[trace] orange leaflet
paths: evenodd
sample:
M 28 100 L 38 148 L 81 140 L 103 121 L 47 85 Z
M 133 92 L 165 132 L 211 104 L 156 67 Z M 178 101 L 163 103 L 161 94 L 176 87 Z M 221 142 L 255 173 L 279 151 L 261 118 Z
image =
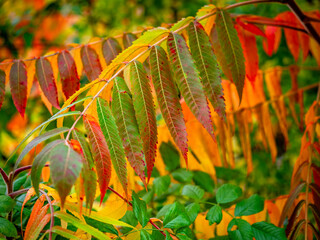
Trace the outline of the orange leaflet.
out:
M 263 47 L 266 53 L 270 56 L 274 53 L 276 53 L 280 44 L 281 36 L 281 29 L 280 27 L 272 26 L 268 26 L 265 28 L 266 40 L 263 41 Z
M 240 40 L 244 55 L 245 59 L 246 76 L 249 80 L 250 82 L 254 82 L 259 68 L 259 59 L 257 46 L 256 41 L 256 39 L 254 35 L 239 25 L 235 25 L 235 27 L 238 33 L 238 36 Z
M 236 22 L 244 29 L 249 32 L 250 32 L 255 35 L 260 35 L 258 36 L 266 37 L 266 35 L 260 28 L 253 24 L 247 23 L 242 20 L 244 20 L 248 17 L 245 16 L 244 17 L 240 17 L 236 18 Z M 250 20 L 250 17 L 249 18 Z
M 316 60 L 318 65 L 320 66 L 320 45 L 312 38 L 310 38 L 310 49 L 312 53 L 312 54 Z M 315 18 L 320 19 L 320 13 L 319 11 L 315 11 L 309 14 L 310 16 Z M 319 34 L 320 31 L 320 23 L 318 22 L 312 22 L 313 27 L 314 27 Z

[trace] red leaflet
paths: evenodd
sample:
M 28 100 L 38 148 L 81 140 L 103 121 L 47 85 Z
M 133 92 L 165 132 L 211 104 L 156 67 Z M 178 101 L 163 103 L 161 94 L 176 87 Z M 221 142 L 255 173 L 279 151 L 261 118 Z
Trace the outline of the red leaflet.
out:
M 266 37 L 266 35 L 260 28 L 253 24 L 247 23 L 242 21 L 243 18 L 242 17 L 238 17 L 236 20 L 237 23 L 244 29 L 250 32 L 255 35 L 260 35 L 258 36 Z
M 108 39 L 104 41 L 102 45 L 102 49 L 103 55 L 105 59 L 107 65 L 109 65 L 114 58 L 122 51 L 122 49 L 120 45 L 117 40 L 116 40 L 112 38 L 108 38 Z
M 298 32 L 295 30 L 290 29 L 288 28 L 284 28 L 284 31 L 286 39 L 287 45 L 289 49 L 295 60 L 296 61 L 298 60 L 299 54 L 299 50 L 300 48 L 299 43 L 299 39 Z M 294 26 L 298 27 L 298 21 L 294 14 L 294 13 L 287 11 L 289 12 L 285 12 L 278 15 L 277 18 L 292 24 Z
M 4 71 L 0 70 L 0 109 L 1 109 L 2 104 L 5 97 L 5 80 L 6 76 Z
M 134 40 L 135 41 L 137 38 L 134 34 L 130 33 L 126 33 L 124 34 L 123 35 L 123 41 L 124 49 L 125 49 L 131 46 Z
M 61 79 L 63 93 L 67 99 L 71 96 L 80 88 L 80 84 L 79 77 L 77 71 L 75 62 L 69 51 L 65 50 L 60 53 L 59 54 L 57 59 L 58 63 L 58 67 Z
M 49 101 L 55 108 L 60 109 L 58 98 L 57 88 L 56 85 L 52 68 L 50 63 L 46 58 L 40 57 L 42 58 L 37 59 L 35 65 L 36 76 L 37 78 L 41 88 L 44 94 Z
M 82 48 L 81 49 L 81 58 L 83 65 L 84 70 L 90 82 L 98 78 L 102 70 L 102 69 L 98 55 L 95 51 L 95 50 L 90 47 L 86 45 Z
M 265 28 L 266 40 L 263 41 L 263 47 L 267 55 L 271 56 L 273 53 L 277 52 L 280 43 L 281 37 L 281 29 L 280 27 L 272 26 L 268 26 Z
M 245 59 L 246 76 L 249 80 L 250 82 L 254 82 L 258 72 L 259 66 L 259 59 L 257 45 L 255 36 L 251 33 L 247 31 L 242 27 L 239 25 L 235 25 L 236 31 L 237 29 L 238 34 L 242 47 Z
M 18 61 L 13 63 L 12 68 L 11 66 L 9 81 L 10 79 L 10 84 L 11 92 L 13 100 L 14 103 L 21 116 L 24 117 L 25 110 L 27 101 L 27 75 L 26 66 L 23 61 L 19 60 Z
M 111 160 L 107 144 L 101 129 L 97 121 L 92 116 L 88 115 L 84 117 L 85 127 L 88 133 L 88 137 L 92 148 L 93 156 L 95 162 L 98 178 L 100 188 L 101 196 L 100 205 L 102 202 L 108 187 L 111 177 Z

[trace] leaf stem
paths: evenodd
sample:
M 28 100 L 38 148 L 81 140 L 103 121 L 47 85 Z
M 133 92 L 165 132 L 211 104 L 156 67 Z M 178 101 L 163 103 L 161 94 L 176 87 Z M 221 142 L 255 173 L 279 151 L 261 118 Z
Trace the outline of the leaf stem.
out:
M 22 167 L 15 170 L 13 174 L 13 178 L 14 178 L 20 173 L 24 171 L 28 170 L 32 168 L 32 165 L 28 165 L 23 167 Z M 45 164 L 44 168 L 45 167 L 49 167 L 49 164 Z
M 48 202 L 50 209 L 50 214 L 51 218 L 50 223 L 49 236 L 49 240 L 52 240 L 52 229 L 54 226 L 54 211 L 52 203 L 50 198 L 45 191 L 44 191 L 40 189 L 38 190 L 44 195 L 45 195 L 46 198 Z
M 0 170 L 0 174 L 1 174 L 3 179 L 6 184 L 7 186 L 9 182 L 9 180 L 8 175 L 6 173 L 1 167 Z

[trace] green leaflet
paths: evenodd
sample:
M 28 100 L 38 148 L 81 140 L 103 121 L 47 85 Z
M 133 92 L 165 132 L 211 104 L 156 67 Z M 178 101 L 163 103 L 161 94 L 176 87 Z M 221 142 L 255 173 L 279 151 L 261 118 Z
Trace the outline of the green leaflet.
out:
M 114 83 L 112 98 L 112 112 L 115 117 L 116 124 L 120 135 L 125 152 L 127 158 L 130 164 L 141 179 L 144 184 L 146 184 L 144 171 L 145 167 L 142 142 L 140 136 L 133 105 L 132 100 L 130 96 L 131 94 L 125 82 L 121 77 L 116 77 Z
M 107 103 L 104 99 L 97 98 L 96 103 L 97 101 L 97 109 L 99 121 L 102 131 L 107 143 L 112 163 L 117 175 L 124 190 L 127 196 L 127 172 L 125 155 L 124 151 L 115 120 Z
M 36 156 L 33 162 L 31 170 L 31 178 L 32 184 L 37 194 L 38 196 L 39 194 L 39 190 L 40 176 L 43 168 L 48 160 L 47 155 L 51 150 L 59 144 L 63 143 L 65 141 L 61 139 L 59 140 L 58 140 L 51 142 L 43 148 L 41 152 Z
M 82 171 L 82 175 L 84 182 L 84 187 L 86 199 L 86 207 L 90 209 L 91 212 L 91 210 L 95 199 L 96 189 L 97 176 L 95 170 L 94 172 L 94 167 L 95 167 L 94 163 L 88 143 L 84 137 L 79 131 L 75 130 L 73 132 L 73 138 L 78 141 L 81 147 L 84 160 L 83 168 Z
M 211 118 L 209 108 L 207 102 L 201 83 L 199 79 L 200 78 L 191 55 L 188 49 L 187 45 L 182 36 L 175 33 L 170 33 L 167 42 L 170 59 L 172 64 L 175 77 L 177 83 L 182 95 L 191 111 L 205 128 L 214 140 L 215 140 Z
M 207 35 L 202 25 L 198 22 L 195 21 L 190 23 L 188 28 L 189 42 L 190 49 L 201 78 L 202 83 L 205 93 L 218 115 L 225 120 L 226 116 L 225 110 L 225 106 L 222 87 L 221 82 L 220 72 L 216 58 L 213 52 L 211 44 Z
M 69 214 L 59 211 L 54 213 L 54 215 L 62 220 L 66 221 L 66 222 L 70 223 L 76 227 L 90 234 L 96 238 L 102 240 L 106 240 L 110 239 L 108 236 L 96 229 L 90 226 Z
M 145 158 L 147 165 L 147 170 L 148 180 L 150 179 L 155 160 L 157 145 L 157 126 L 153 99 L 152 97 L 150 84 L 148 79 L 147 74 L 143 66 L 140 62 L 134 61 L 130 66 L 130 77 L 132 86 L 133 102 L 134 109 L 140 132 L 143 144 L 143 149 L 145 154 Z
M 187 164 L 187 151 L 188 153 L 187 136 L 185 122 L 183 118 L 182 110 L 181 105 L 179 101 L 178 94 L 171 73 L 169 64 L 165 50 L 159 46 L 152 47 L 149 59 L 150 59 L 150 63 L 152 79 L 154 85 L 155 91 L 160 108 L 161 112 L 170 132 L 170 133 L 185 159 Z
M 141 223 L 142 227 L 145 227 L 147 224 L 149 220 L 149 215 L 147 211 L 147 207 L 146 202 L 140 199 L 138 195 L 134 192 L 132 194 L 132 205 L 134 214 L 140 223 Z
M 195 19 L 193 18 L 195 17 L 190 16 L 186 18 L 183 18 L 172 26 L 170 29 L 171 32 L 175 31 L 186 25 Z
M 59 194 L 61 201 L 62 208 L 63 207 L 65 199 L 70 192 L 72 187 L 79 175 L 82 167 L 82 159 L 81 155 L 74 151 L 71 147 L 66 145 L 65 142 L 60 142 L 60 143 L 51 148 L 51 150 L 47 152 L 46 157 L 47 160 L 50 161 L 50 168 L 51 176 L 53 183 Z
M 233 81 L 236 85 L 240 100 L 241 101 L 244 84 L 245 76 L 245 69 L 243 52 L 241 46 L 236 30 L 234 28 L 230 15 L 225 11 L 221 9 L 217 9 L 216 20 L 215 22 L 216 26 L 217 35 L 227 63 L 228 68 L 231 72 Z

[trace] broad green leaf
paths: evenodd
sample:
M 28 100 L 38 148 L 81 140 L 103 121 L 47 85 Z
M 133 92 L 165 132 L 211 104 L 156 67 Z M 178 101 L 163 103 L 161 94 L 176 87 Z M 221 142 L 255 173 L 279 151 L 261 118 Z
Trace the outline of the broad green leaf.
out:
M 112 163 L 117 175 L 124 190 L 127 196 L 127 187 L 128 183 L 127 178 L 127 172 L 125 155 L 124 151 L 115 120 L 111 112 L 111 110 L 107 103 L 104 99 L 97 98 L 96 103 L 97 101 L 97 109 L 99 120 L 100 125 L 104 136 L 108 146 Z
M 176 229 L 184 227 L 189 226 L 191 223 L 190 219 L 186 211 L 184 206 L 180 203 L 179 202 L 175 202 L 170 208 L 167 212 L 164 218 L 164 220 L 163 222 L 164 228 L 169 228 Z
M 215 139 L 213 131 L 212 120 L 211 122 L 210 112 L 204 92 L 203 88 L 200 81 L 200 77 L 194 63 L 194 61 L 189 51 L 186 43 L 182 36 L 175 33 L 170 33 L 167 42 L 170 59 L 177 84 L 180 91 L 186 103 L 191 111 L 209 133 L 213 139 Z
M 245 76 L 245 68 L 243 52 L 241 46 L 237 33 L 233 25 L 232 20 L 229 13 L 221 9 L 217 9 L 216 14 L 216 18 L 215 22 L 217 34 L 218 39 L 222 49 L 225 56 L 226 61 L 228 65 L 228 69 L 230 70 L 232 75 L 232 79 L 236 86 L 240 100 L 241 101 L 244 84 Z
M 240 187 L 230 184 L 224 184 L 217 190 L 216 197 L 218 203 L 221 204 L 229 203 L 234 201 L 239 198 L 242 194 L 242 190 Z
M 235 210 L 235 216 L 247 216 L 260 212 L 264 209 L 264 199 L 261 197 L 255 194 L 253 195 L 247 199 L 242 200 L 241 202 L 237 203 Z
M 193 181 L 194 181 L 196 185 L 200 186 L 200 187 L 208 192 L 213 193 L 214 187 L 214 182 L 209 174 L 205 172 L 199 171 L 194 171 L 193 174 Z
M 215 223 L 219 224 L 221 221 L 223 216 L 222 213 L 222 208 L 218 205 L 213 205 L 215 206 L 211 207 L 206 216 L 206 218 L 209 222 L 209 225 L 213 225 L 211 224 Z
M 180 234 L 177 234 L 178 239 L 181 240 L 193 240 L 190 238 L 186 235 L 182 233 L 178 233 Z
M 185 208 L 188 215 L 191 223 L 193 223 L 197 217 L 199 212 L 200 212 L 200 205 L 197 203 L 192 203 L 185 207 Z
M 235 218 L 231 220 L 228 225 L 228 232 L 231 238 L 231 239 L 248 240 L 252 240 L 253 238 L 253 234 L 251 226 L 248 222 L 242 219 L 237 219 Z M 231 230 L 234 225 L 238 226 L 237 227 L 237 230 L 231 231 Z
M 77 71 L 76 64 L 72 56 L 68 50 L 63 50 L 63 51 L 59 53 L 57 58 L 59 71 L 61 80 L 62 88 L 64 94 L 67 100 L 70 96 L 71 96 L 77 91 L 79 90 L 80 86 L 80 80 Z
M 58 93 L 56 84 L 53 71 L 51 64 L 49 60 L 43 57 L 41 57 L 36 60 L 35 65 L 35 74 L 41 88 L 41 89 L 48 100 L 55 108 L 60 109 L 59 103 L 58 100 Z
M 256 240 L 283 240 L 287 239 L 285 233 L 284 229 L 276 227 L 276 226 L 270 223 L 263 222 L 253 223 L 252 228 L 253 234 Z
M 0 109 L 1 109 L 5 96 L 5 85 L 6 75 L 4 71 L 0 70 Z
M 15 106 L 22 117 L 24 117 L 27 101 L 27 94 L 28 96 L 27 89 L 28 89 L 27 84 L 27 72 L 25 63 L 23 61 L 19 60 L 19 61 L 14 62 L 10 70 L 9 80 L 11 91 L 13 101 Z
M 69 129 L 70 128 L 63 127 L 61 128 L 56 128 L 49 131 L 39 136 L 34 139 L 29 143 L 26 146 L 22 151 L 17 160 L 15 164 L 14 170 L 15 169 L 16 169 L 19 164 L 24 157 L 35 147 L 40 143 L 50 138 L 60 134 L 68 131 Z
M 11 211 L 14 207 L 16 203 L 12 198 L 6 195 L 0 195 L 0 213 L 7 213 Z
M 61 140 L 56 140 L 46 145 L 42 150 L 35 158 L 32 165 L 31 172 L 31 178 L 32 184 L 34 188 L 36 193 L 39 195 L 39 188 L 40 178 L 42 171 L 43 168 L 48 160 L 48 155 L 52 149 L 54 149 L 57 145 L 62 144 L 63 144 L 64 140 L 60 139 Z
M 173 204 L 167 204 L 163 206 L 158 212 L 156 216 L 158 218 L 164 217 Z
M 84 158 L 84 162 L 82 172 L 82 176 L 84 180 L 84 187 L 86 199 L 86 207 L 90 209 L 90 211 L 91 211 L 93 203 L 95 199 L 96 189 L 97 176 L 95 171 L 94 168 L 94 163 L 88 143 L 84 137 L 79 131 L 75 130 L 74 132 L 73 130 L 73 138 L 78 141 L 80 145 L 82 150 L 82 154 Z
M 193 172 L 190 171 L 184 168 L 179 168 L 181 169 L 178 169 L 173 172 L 172 173 L 172 177 L 179 182 L 184 183 L 190 183 L 192 180 L 193 176 Z
M 170 185 L 171 181 L 170 176 L 166 175 L 154 179 L 153 182 L 153 187 L 157 196 L 159 196 L 167 191 Z
M 172 171 L 180 167 L 180 157 L 179 153 L 170 141 L 168 143 L 166 142 L 161 142 L 159 149 L 160 154 L 162 159 L 166 166 L 166 168 L 168 171 Z
M 149 220 L 149 216 L 147 212 L 147 207 L 145 202 L 139 198 L 139 197 L 134 191 L 132 194 L 132 203 L 133 211 L 136 217 L 142 226 L 143 227 L 145 227 L 147 224 Z
M 103 223 L 94 219 L 84 216 L 86 217 L 84 217 L 87 224 L 97 229 L 102 232 L 106 232 L 111 233 L 117 235 L 119 235 L 119 233 L 113 225 L 105 223 Z
M 108 236 L 96 229 L 83 222 L 76 218 L 66 213 L 59 211 L 54 213 L 54 215 L 62 220 L 72 224 L 73 225 L 78 228 L 90 234 L 96 238 L 99 239 L 103 240 L 110 239 Z
M 146 230 L 142 229 L 141 228 L 140 235 L 140 239 L 143 240 L 153 240 L 152 237 Z
M 197 186 L 193 185 L 185 185 L 182 190 L 182 193 L 180 193 L 184 196 L 187 196 L 193 199 L 200 200 L 204 195 L 204 190 Z
M 102 52 L 107 65 L 109 65 L 113 59 L 115 59 L 118 54 L 122 51 L 122 49 L 120 45 L 116 39 L 112 38 L 109 38 L 105 40 L 102 45 Z
M 8 220 L 1 217 L 0 218 L 0 233 L 7 237 L 12 237 L 14 238 L 18 236 L 17 233 L 17 231 L 15 227 L 12 222 L 11 222 Z
M 51 150 L 47 152 L 46 156 L 48 161 L 50 161 L 50 170 L 51 176 L 53 183 L 59 194 L 61 201 L 62 208 L 63 207 L 65 199 L 70 192 L 72 187 L 79 175 L 82 167 L 82 159 L 81 155 L 76 152 L 69 146 L 62 142 L 53 147 Z
M 89 141 L 91 145 L 92 149 L 93 157 L 95 160 L 96 169 L 99 181 L 101 196 L 100 203 L 102 203 L 104 197 L 108 187 L 111 177 L 111 167 L 112 167 L 109 150 L 101 129 L 98 123 L 94 117 L 89 116 L 84 117 L 85 128 L 87 129 Z
M 133 103 L 136 117 L 140 132 L 143 144 L 143 148 L 145 156 L 147 167 L 147 171 L 148 181 L 150 179 L 155 159 L 157 147 L 157 126 L 154 105 L 149 81 L 147 77 L 147 74 L 143 66 L 140 62 L 134 61 L 130 66 L 130 76 L 132 88 Z
M 98 78 L 102 70 L 102 69 L 98 55 L 94 49 L 87 45 L 86 45 L 81 48 L 81 58 L 83 65 L 84 72 L 85 72 L 90 82 Z
M 59 226 L 55 226 L 52 228 L 52 232 L 57 234 L 61 235 L 61 236 L 66 238 L 69 239 L 82 240 L 76 236 L 76 232 L 72 232 L 71 230 L 66 229 Z
M 179 148 L 187 164 L 187 151 L 188 153 L 187 136 L 185 122 L 183 118 L 181 105 L 179 100 L 178 93 L 175 86 L 171 73 L 170 66 L 168 60 L 167 55 L 164 49 L 159 46 L 154 46 L 151 50 L 149 59 L 153 84 L 161 112 L 172 137 Z
M 213 52 L 211 44 L 209 38 L 202 25 L 198 21 L 194 21 L 190 23 L 188 28 L 189 42 L 190 49 L 199 73 L 203 87 L 205 93 L 215 110 L 221 118 L 226 119 L 225 106 L 222 88 L 221 79 L 221 75 L 216 58 Z
M 117 77 L 114 82 L 113 92 L 112 97 L 112 112 L 115 119 L 118 130 L 120 135 L 127 159 L 144 184 L 146 184 L 144 171 L 145 165 L 144 159 L 142 142 L 140 136 L 138 126 L 136 119 L 133 105 L 132 100 L 130 96 L 131 94 L 126 84 L 122 78 Z

